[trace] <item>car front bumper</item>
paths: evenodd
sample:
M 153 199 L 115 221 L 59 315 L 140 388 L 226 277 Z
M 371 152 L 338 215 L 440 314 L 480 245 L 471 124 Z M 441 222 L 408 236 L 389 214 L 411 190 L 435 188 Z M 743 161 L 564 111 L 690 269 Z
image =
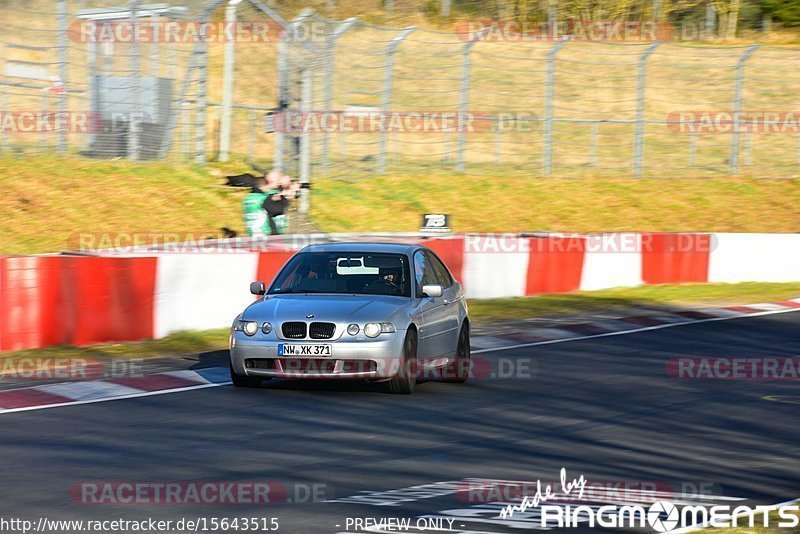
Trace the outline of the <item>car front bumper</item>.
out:
M 231 365 L 237 375 L 270 378 L 305 379 L 354 379 L 377 380 L 389 379 L 397 374 L 402 359 L 405 331 L 398 330 L 397 332 L 382 334 L 373 340 L 335 340 L 331 341 L 319 340 L 262 340 L 250 338 L 237 330 L 232 340 L 230 353 Z M 332 355 L 324 357 L 305 356 L 299 357 L 278 356 L 278 347 L 280 343 L 301 344 L 330 344 Z

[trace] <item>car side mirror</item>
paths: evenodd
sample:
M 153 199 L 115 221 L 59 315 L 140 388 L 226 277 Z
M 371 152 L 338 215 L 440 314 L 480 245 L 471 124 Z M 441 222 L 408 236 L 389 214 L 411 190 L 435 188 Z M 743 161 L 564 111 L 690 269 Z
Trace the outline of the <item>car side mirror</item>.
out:
M 264 295 L 266 292 L 266 288 L 264 282 L 250 282 L 250 290 L 251 294 L 256 295 Z
M 423 296 L 434 298 L 441 297 L 442 293 L 442 285 L 423 285 L 422 290 Z

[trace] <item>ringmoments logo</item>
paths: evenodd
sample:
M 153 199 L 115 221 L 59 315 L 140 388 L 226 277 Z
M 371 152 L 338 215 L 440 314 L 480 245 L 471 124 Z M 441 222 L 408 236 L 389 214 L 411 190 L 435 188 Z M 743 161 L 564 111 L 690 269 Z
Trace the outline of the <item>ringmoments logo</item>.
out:
M 686 528 L 714 527 L 718 528 L 763 527 L 793 528 L 800 524 L 800 505 L 792 504 L 770 506 L 754 505 L 691 505 L 685 504 L 679 507 L 673 502 L 666 500 L 659 500 L 649 504 L 611 504 L 598 506 L 594 504 L 565 505 L 564 503 L 582 500 L 589 481 L 582 475 L 568 481 L 566 470 L 561 468 L 560 484 L 543 484 L 540 480 L 533 484 L 533 494 L 523 495 L 519 504 L 510 504 L 501 509 L 498 518 L 509 519 L 516 513 L 523 514 L 531 508 L 538 508 L 539 527 L 544 530 L 555 528 L 594 527 L 621 529 L 648 528 L 657 533 L 667 533 Z M 679 493 L 675 498 L 681 500 Z
M 748 528 L 763 527 L 794 528 L 800 524 L 800 518 L 797 514 L 800 509 L 798 505 L 767 506 L 727 505 L 708 506 L 692 505 L 679 507 L 668 501 L 658 501 L 648 506 L 642 505 L 611 505 L 596 507 L 586 505 L 572 506 L 542 505 L 540 512 L 540 526 L 547 529 L 554 528 L 590 527 L 615 528 L 648 528 L 657 533 L 667 533 L 688 528 L 712 527 L 717 528 Z

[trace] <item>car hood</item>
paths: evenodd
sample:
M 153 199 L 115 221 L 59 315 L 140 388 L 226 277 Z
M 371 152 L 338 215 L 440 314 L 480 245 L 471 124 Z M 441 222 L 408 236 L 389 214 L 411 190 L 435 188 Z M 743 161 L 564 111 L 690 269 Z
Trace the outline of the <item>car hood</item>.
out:
M 279 322 L 308 320 L 306 316 L 313 313 L 315 321 L 364 323 L 368 322 L 391 321 L 411 303 L 411 298 L 377 295 L 349 295 L 292 294 L 290 295 L 271 295 L 250 305 L 243 314 L 243 320 Z

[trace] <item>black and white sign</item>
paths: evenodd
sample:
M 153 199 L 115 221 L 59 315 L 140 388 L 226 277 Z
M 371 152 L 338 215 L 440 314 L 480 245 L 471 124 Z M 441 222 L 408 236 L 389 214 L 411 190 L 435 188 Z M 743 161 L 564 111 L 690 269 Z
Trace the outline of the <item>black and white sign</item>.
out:
M 445 214 L 424 214 L 422 220 L 422 225 L 420 229 L 421 232 L 432 233 L 448 233 L 451 231 L 449 225 L 449 215 Z

